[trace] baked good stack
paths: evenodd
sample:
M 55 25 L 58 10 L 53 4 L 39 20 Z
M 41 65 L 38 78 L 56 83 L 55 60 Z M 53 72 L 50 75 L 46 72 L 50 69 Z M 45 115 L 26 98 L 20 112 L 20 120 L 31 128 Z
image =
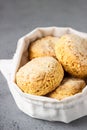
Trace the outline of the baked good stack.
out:
M 70 96 L 72 96 L 76 94 L 76 93 L 80 93 L 86 85 L 85 80 L 85 79 L 87 76 L 87 41 L 79 36 L 74 34 L 66 34 L 60 37 L 48 36 L 38 39 L 30 44 L 28 52 L 29 52 L 29 61 L 17 71 L 16 76 L 16 82 L 19 87 L 23 92 L 35 95 L 51 97 L 51 98 L 55 98 L 59 100 L 61 100 Z M 67 72 L 67 75 L 64 74 Z

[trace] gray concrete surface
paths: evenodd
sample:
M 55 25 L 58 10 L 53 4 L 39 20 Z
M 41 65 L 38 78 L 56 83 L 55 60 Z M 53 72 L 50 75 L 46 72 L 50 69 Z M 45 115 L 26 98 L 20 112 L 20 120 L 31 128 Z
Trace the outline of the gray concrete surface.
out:
M 29 32 L 33 29 L 39 26 L 65 26 L 69 26 L 81 31 L 87 32 L 87 0 L 37 0 L 0 0 L 0 59 L 3 59 L 12 58 L 16 48 L 16 44 L 18 39 L 25 34 Z M 87 116 L 84 117 L 73 122 L 69 124 L 66 124 L 58 122 L 51 122 L 35 119 L 32 118 L 26 115 L 18 109 L 10 92 L 7 85 L 6 81 L 2 75 L 0 72 L 0 130 L 58 130 L 87 130 Z

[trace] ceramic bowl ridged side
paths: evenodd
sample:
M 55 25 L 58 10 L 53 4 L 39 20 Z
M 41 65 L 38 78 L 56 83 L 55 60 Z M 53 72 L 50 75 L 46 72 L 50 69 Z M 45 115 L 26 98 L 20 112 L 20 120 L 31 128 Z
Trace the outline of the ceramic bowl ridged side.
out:
M 8 84 L 11 92 L 14 98 L 16 103 L 20 110 L 21 110 L 25 113 L 35 118 L 47 120 L 54 121 L 60 121 L 68 123 L 83 116 L 87 115 L 87 87 L 84 88 L 86 89 L 83 89 L 82 93 L 79 93 L 75 95 L 59 101 L 55 99 L 49 98 L 42 96 L 38 96 L 27 94 L 22 92 L 16 84 L 15 81 L 15 74 L 20 66 L 21 66 L 22 61 L 24 61 L 25 55 L 28 49 L 30 43 L 38 38 L 42 38 L 41 37 L 50 35 L 59 37 L 67 33 L 71 33 L 79 35 L 84 38 L 87 39 L 87 34 L 85 33 L 79 32 L 70 28 L 64 28 L 52 27 L 48 27 L 46 28 L 36 28 L 35 30 L 19 39 L 17 47 L 16 52 L 12 61 L 11 60 L 12 71 L 10 72 L 9 68 L 8 70 L 7 68 L 8 72 L 6 72 L 6 73 L 10 73 L 8 77 Z M 4 69 L 2 69 L 3 75 L 5 72 L 4 73 Z M 6 66 L 5 62 L 4 64 L 3 62 L 3 66 Z

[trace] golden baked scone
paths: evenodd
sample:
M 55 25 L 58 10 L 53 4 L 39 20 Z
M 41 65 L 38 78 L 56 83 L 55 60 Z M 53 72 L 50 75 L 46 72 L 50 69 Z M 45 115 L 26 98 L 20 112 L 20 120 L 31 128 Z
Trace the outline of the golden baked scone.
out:
M 80 37 L 76 35 L 71 34 L 67 34 L 63 36 L 59 39 L 59 40 L 57 44 L 55 46 L 55 50 L 56 56 L 60 62 L 63 66 L 65 70 L 73 76 L 75 77 L 82 78 L 87 76 L 87 41 Z
M 34 58 L 45 56 L 50 56 L 55 57 L 55 50 L 54 52 L 55 43 L 57 43 L 59 38 L 57 37 L 49 36 L 45 36 L 47 37 L 44 37 L 35 41 L 36 42 L 31 43 L 29 47 L 29 58 L 30 60 Z
M 48 97 L 54 98 L 60 100 L 64 99 L 64 98 L 77 94 L 75 93 L 80 93 L 82 90 L 86 85 L 85 81 L 83 79 L 71 78 L 65 78 L 62 82 L 59 87 L 57 87 L 54 91 L 49 94 L 48 93 Z
M 26 93 L 37 95 L 44 95 L 52 91 L 59 85 L 63 78 L 64 74 L 64 73 L 63 69 L 61 65 L 57 60 L 52 57 L 48 57 L 48 56 L 46 57 L 41 57 L 32 59 L 32 60 L 22 67 L 20 68 L 16 74 L 16 82 L 19 87 L 23 91 Z

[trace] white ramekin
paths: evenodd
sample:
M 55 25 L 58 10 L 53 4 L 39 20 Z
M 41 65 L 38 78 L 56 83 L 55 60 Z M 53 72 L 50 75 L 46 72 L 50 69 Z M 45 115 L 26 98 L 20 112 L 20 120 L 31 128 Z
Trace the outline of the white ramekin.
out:
M 70 33 L 79 35 L 84 38 L 87 39 L 87 34 L 85 33 L 79 32 L 71 28 L 67 28 L 51 27 L 47 27 L 45 28 L 37 28 L 28 34 L 19 39 L 17 46 L 16 52 L 15 53 L 13 59 L 9 60 L 0 60 L 0 69 L 3 74 L 7 80 L 9 88 L 19 109 L 30 116 L 35 118 L 47 120 L 52 121 L 61 121 L 67 123 L 84 116 L 87 115 L 87 87 L 84 88 L 82 92 L 75 95 L 59 101 L 58 100 L 42 96 L 37 96 L 24 93 L 23 93 L 15 83 L 15 74 L 17 71 L 20 65 L 21 59 L 23 59 L 24 53 L 28 48 L 30 43 L 38 38 L 40 38 L 44 36 L 50 35 L 59 37 L 63 35 L 63 34 Z

